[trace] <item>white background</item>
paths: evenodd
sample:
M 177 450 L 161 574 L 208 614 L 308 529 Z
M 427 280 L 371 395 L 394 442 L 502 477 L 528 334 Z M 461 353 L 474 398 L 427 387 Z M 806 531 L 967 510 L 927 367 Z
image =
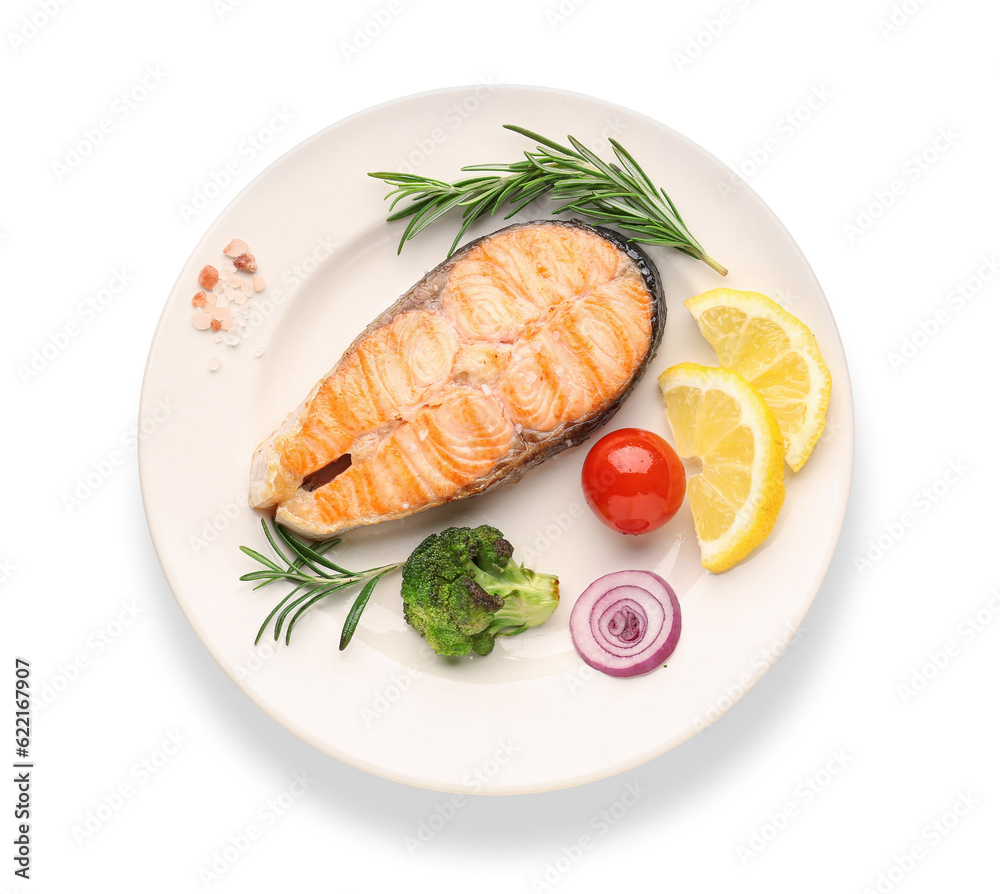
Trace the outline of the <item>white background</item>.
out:
M 780 0 L 717 0 L 657 6 L 632 0 L 477 5 L 418 0 L 346 5 L 190 0 L 167 4 L 7 2 L 0 14 L 0 83 L 4 133 L 0 201 L 5 502 L 0 543 L 3 662 L 10 692 L 14 655 L 30 659 L 36 693 L 58 685 L 58 697 L 33 709 L 32 881 L 13 877 L 14 783 L 3 788 L 0 891 L 337 889 L 435 891 L 465 883 L 480 891 L 600 891 L 611 885 L 701 891 L 886 891 L 994 890 L 999 787 L 994 722 L 1000 575 L 994 567 L 997 409 L 992 372 L 997 324 L 997 9 L 983 2 L 844 2 L 832 6 Z M 455 810 L 448 796 L 383 780 L 329 759 L 280 727 L 237 691 L 192 632 L 165 585 L 147 533 L 139 493 L 133 436 L 145 355 L 166 295 L 201 233 L 234 195 L 287 149 L 342 117 L 403 94 L 477 82 L 543 85 L 593 95 L 662 120 L 741 172 L 796 238 L 823 285 L 845 340 L 856 400 L 856 467 L 850 507 L 838 551 L 800 637 L 767 676 L 718 723 L 674 751 L 619 777 L 545 795 L 468 799 Z M 185 219 L 181 208 L 232 158 L 240 170 L 204 211 Z M 116 451 L 122 460 L 78 506 L 65 496 Z M 121 270 L 129 285 L 95 314 L 78 310 Z M 277 111 L 290 121 L 258 153 L 239 150 Z M 76 165 L 71 152 L 104 117 L 111 131 Z M 63 342 L 36 375 L 24 374 L 35 353 Z M 147 93 L 130 108 L 120 96 Z

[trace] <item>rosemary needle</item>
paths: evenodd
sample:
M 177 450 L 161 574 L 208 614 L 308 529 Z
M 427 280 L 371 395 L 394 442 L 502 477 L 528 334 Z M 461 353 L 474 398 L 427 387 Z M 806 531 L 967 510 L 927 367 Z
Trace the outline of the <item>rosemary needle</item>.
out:
M 504 204 L 512 207 L 505 219 L 547 193 L 559 206 L 554 213 L 573 212 L 628 231 L 636 243 L 670 246 L 705 263 L 724 276 L 728 270 L 708 255 L 690 232 L 666 191 L 656 186 L 635 159 L 617 140 L 609 139 L 616 161 L 606 162 L 571 135 L 569 148 L 516 125 L 503 126 L 536 142 L 536 151 L 525 151 L 523 158 L 513 163 L 472 165 L 461 169 L 473 175 L 450 183 L 418 175 L 398 172 L 373 172 L 368 175 L 395 187 L 385 197 L 391 200 L 389 222 L 409 218 L 397 250 L 435 221 L 456 208 L 462 208 L 462 222 L 449 252 L 453 252 L 474 221 L 483 216 L 496 214 Z
M 277 562 L 246 546 L 240 546 L 241 551 L 262 565 L 264 569 L 242 574 L 241 581 L 260 581 L 254 590 L 280 580 L 296 584 L 275 606 L 262 623 L 254 642 L 258 644 L 267 627 L 273 622 L 276 642 L 284 626 L 286 645 L 290 640 L 292 629 L 306 611 L 326 596 L 365 581 L 365 585 L 347 617 L 341 639 L 340 649 L 344 649 L 353 635 L 363 610 L 381 576 L 401 567 L 402 562 L 356 572 L 350 571 L 329 559 L 324 553 L 341 541 L 337 538 L 310 544 L 297 538 L 279 524 L 270 525 L 262 518 L 261 523 L 265 536 L 278 558 Z

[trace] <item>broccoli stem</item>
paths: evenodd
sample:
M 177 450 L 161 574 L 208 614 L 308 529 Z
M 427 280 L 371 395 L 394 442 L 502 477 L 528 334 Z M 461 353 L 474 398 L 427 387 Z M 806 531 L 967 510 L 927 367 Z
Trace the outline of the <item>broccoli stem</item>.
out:
M 559 600 L 558 580 L 556 576 L 536 572 L 514 562 L 508 562 L 505 568 L 490 572 L 474 565 L 473 578 L 483 589 L 504 599 L 504 606 L 495 613 L 486 631 L 494 635 L 510 636 L 544 623 L 552 614 Z

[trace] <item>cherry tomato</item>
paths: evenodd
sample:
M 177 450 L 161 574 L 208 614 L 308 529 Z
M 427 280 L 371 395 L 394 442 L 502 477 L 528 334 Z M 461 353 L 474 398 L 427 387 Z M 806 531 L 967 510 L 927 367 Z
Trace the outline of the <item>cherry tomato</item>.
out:
M 593 445 L 583 464 L 582 479 L 583 492 L 590 507 L 606 525 L 624 534 L 641 534 L 653 531 L 665 524 L 676 514 L 683 500 L 686 480 L 684 467 L 676 452 L 662 437 L 643 429 L 625 428 L 604 436 Z

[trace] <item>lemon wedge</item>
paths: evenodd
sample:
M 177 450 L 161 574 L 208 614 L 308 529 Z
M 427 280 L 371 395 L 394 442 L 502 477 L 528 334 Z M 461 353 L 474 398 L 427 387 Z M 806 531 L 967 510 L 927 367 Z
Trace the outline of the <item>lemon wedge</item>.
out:
M 674 435 L 676 449 L 682 457 L 700 459 L 701 471 L 688 476 L 687 497 L 693 513 L 703 566 L 716 573 L 727 570 L 744 558 L 770 534 L 784 499 L 783 465 L 784 441 L 775 416 L 756 389 L 737 373 L 727 369 L 706 367 L 691 363 L 681 363 L 667 369 L 658 377 L 668 420 Z
M 806 325 L 771 299 L 760 293 L 719 288 L 699 295 L 684 302 L 704 336 L 715 350 L 721 365 L 738 373 L 757 389 L 774 412 L 786 444 L 786 460 L 794 472 L 800 470 L 822 434 L 831 390 L 831 377 L 813 334 Z

